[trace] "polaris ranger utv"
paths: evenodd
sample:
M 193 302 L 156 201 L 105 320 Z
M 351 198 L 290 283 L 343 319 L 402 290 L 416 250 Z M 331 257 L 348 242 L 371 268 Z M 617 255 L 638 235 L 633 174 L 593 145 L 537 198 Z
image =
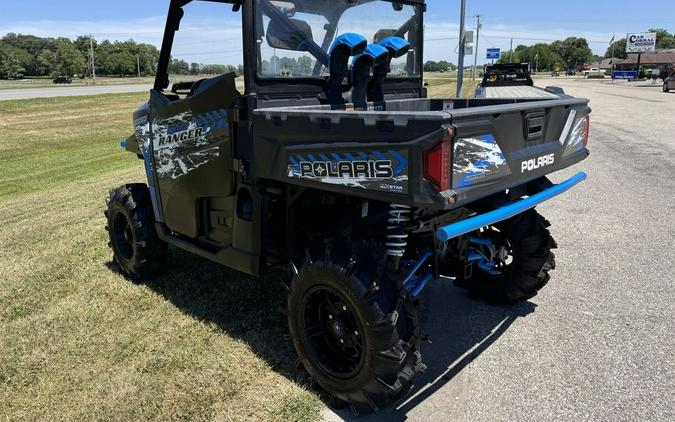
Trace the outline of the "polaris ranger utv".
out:
M 168 244 L 254 276 L 274 267 L 288 268 L 288 322 L 290 335 L 303 367 L 329 395 L 362 415 L 395 403 L 407 395 L 416 373 L 424 369 L 419 347 L 427 340 L 417 318 L 419 298 L 426 286 L 443 276 L 491 304 L 511 304 L 532 298 L 546 284 L 555 265 L 549 223 L 533 209 L 586 179 L 584 172 L 556 185 L 545 177 L 587 158 L 589 101 L 565 96 L 549 99 L 427 99 L 422 77 L 424 0 L 218 0 L 242 15 L 245 71 L 245 92 L 237 92 L 234 73 L 171 86 L 167 74 L 174 37 L 184 13 L 201 1 L 171 0 L 156 81 L 148 102 L 134 113 L 135 133 L 122 145 L 144 162 L 148 184 L 127 184 L 111 191 L 105 212 L 114 260 L 125 277 L 139 281 L 157 276 L 166 267 Z M 280 55 L 303 64 L 279 70 Z

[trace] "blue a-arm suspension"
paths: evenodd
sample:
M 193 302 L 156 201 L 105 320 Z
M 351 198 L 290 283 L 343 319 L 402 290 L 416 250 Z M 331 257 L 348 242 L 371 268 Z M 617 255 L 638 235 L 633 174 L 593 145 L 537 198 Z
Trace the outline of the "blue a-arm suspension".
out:
M 511 218 L 562 194 L 587 179 L 587 173 L 581 172 L 557 185 L 552 186 L 524 199 L 516 201 L 492 211 L 482 214 L 440 228 L 435 232 L 438 240 L 444 242 L 449 240 Z M 434 255 L 431 251 L 425 251 L 416 262 L 412 265 L 406 278 L 403 282 L 403 286 L 413 298 L 419 295 L 426 286 L 433 278 L 433 274 L 429 271 L 420 277 L 415 277 L 415 273 L 419 271 L 428 259 Z M 475 254 L 469 257 L 469 261 L 478 262 L 485 258 Z M 482 239 L 474 239 L 475 243 L 479 243 Z

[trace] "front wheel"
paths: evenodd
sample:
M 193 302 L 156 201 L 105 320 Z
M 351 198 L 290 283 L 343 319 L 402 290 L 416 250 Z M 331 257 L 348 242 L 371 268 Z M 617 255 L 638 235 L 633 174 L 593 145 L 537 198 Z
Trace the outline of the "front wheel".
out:
M 288 315 L 289 331 L 300 361 L 312 378 L 340 404 L 348 404 L 355 414 L 367 414 L 391 405 L 403 398 L 411 388 L 413 375 L 424 368 L 419 350 L 419 339 L 416 333 L 416 313 L 413 305 L 408 303 L 400 293 L 396 283 L 390 280 L 380 279 L 373 273 L 374 263 L 347 257 L 332 257 L 325 255 L 315 261 L 308 260 L 293 280 L 288 299 Z
M 535 296 L 550 280 L 549 271 L 555 269 L 555 257 L 552 251 L 557 246 L 548 229 L 550 223 L 534 210 L 529 210 L 517 216 L 468 235 L 469 243 L 469 265 L 457 274 L 455 284 L 481 299 L 491 304 L 513 304 L 526 301 Z
M 123 275 L 128 278 L 141 281 L 151 279 L 160 273 L 164 268 L 168 249 L 167 244 L 159 239 L 156 232 L 154 214 L 149 190 L 145 184 L 128 184 L 112 190 L 106 200 L 107 208 L 104 213 L 107 220 L 106 230 L 108 231 L 110 241 L 109 245 L 113 251 L 113 258 Z

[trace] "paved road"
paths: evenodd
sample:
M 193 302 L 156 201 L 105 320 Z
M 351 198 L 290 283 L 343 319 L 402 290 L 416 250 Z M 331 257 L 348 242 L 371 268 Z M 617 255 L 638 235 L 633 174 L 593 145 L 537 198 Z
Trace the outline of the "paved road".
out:
M 556 252 L 558 267 L 546 289 L 529 303 L 513 308 L 493 308 L 470 300 L 447 281 L 438 282 L 426 292 L 424 302 L 428 308 L 426 327 L 435 343 L 424 350 L 428 372 L 417 379 L 416 395 L 397 410 L 359 421 L 380 420 L 451 421 L 675 421 L 675 175 L 675 94 L 663 94 L 655 87 L 614 86 L 598 81 L 555 81 L 571 95 L 589 97 L 593 108 L 591 138 L 592 157 L 576 168 L 555 176 L 557 181 L 582 169 L 591 174 L 588 183 L 539 209 L 553 224 L 552 231 L 561 248 Z M 325 410 L 325 420 L 352 419 L 348 413 Z
M 27 88 L 0 90 L 0 100 L 10 100 L 53 97 L 78 96 L 118 93 L 141 92 L 146 92 L 151 89 L 151 85 L 139 84 L 130 84 L 126 85 L 106 85 L 90 86 L 68 87 Z

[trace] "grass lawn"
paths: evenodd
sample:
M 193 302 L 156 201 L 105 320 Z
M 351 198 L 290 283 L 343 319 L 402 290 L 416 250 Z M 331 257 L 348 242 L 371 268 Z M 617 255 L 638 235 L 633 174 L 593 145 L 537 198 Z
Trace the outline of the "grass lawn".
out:
M 424 73 L 424 80 L 429 84 L 427 88 L 429 97 L 444 98 L 455 98 L 457 90 L 456 77 L 456 72 L 449 73 Z M 473 97 L 476 88 L 480 82 L 477 77 L 477 81 L 472 81 L 469 73 L 467 71 L 467 75 L 464 80 L 462 93 L 464 97 Z
M 315 420 L 320 417 L 321 403 L 316 394 L 302 387 L 306 381 L 295 367 L 295 355 L 286 333 L 285 294 L 278 275 L 257 280 L 173 249 L 167 275 L 151 283 L 133 284 L 110 270 L 111 258 L 102 211 L 107 190 L 119 184 L 144 180 L 141 162 L 118 147 L 118 140 L 131 132 L 131 112 L 148 97 L 145 93 L 0 102 L 0 236 L 0 415 L 3 420 L 85 420 L 190 419 L 243 420 Z M 452 97 L 453 80 L 432 75 L 428 80 L 431 95 Z
M 0 102 L 0 242 L 0 415 L 2 420 L 91 420 L 188 419 L 249 420 L 317 420 L 321 406 L 316 395 L 305 390 L 294 364 L 294 353 L 286 334 L 286 321 L 280 311 L 286 299 L 279 280 L 271 276 L 259 281 L 176 250 L 166 276 L 146 286 L 130 283 L 109 269 L 110 257 L 102 212 L 107 189 L 123 183 L 143 180 L 142 163 L 118 147 L 118 139 L 131 131 L 131 112 L 148 94 L 115 95 Z

